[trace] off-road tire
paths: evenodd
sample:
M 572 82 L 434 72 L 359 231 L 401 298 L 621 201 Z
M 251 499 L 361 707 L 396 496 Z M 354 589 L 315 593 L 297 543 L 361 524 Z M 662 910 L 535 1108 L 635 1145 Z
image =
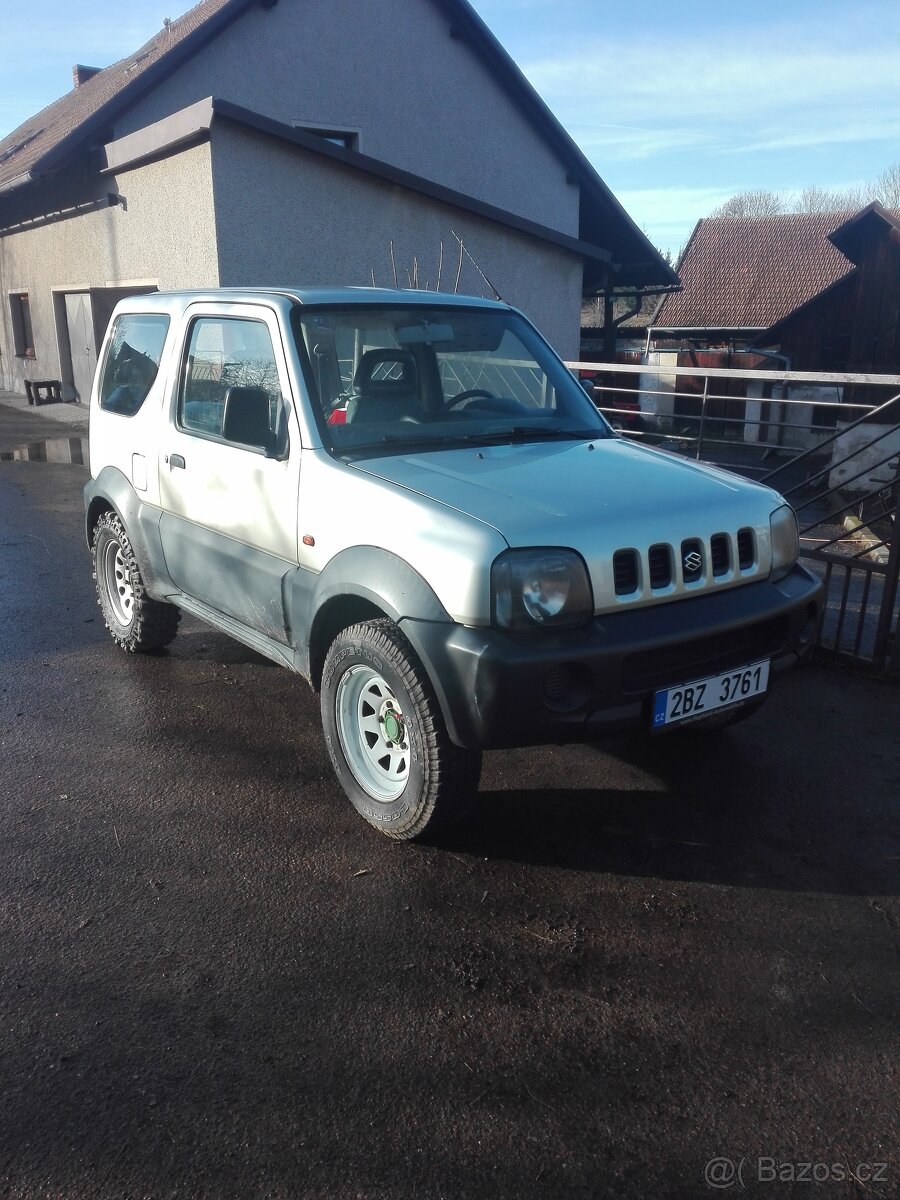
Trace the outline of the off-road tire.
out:
M 143 579 L 124 524 L 115 512 L 106 512 L 100 517 L 94 530 L 92 545 L 93 574 L 99 604 L 106 625 L 115 642 L 126 652 L 154 652 L 168 645 L 176 635 L 181 613 L 176 606 L 147 597 Z
M 433 687 L 410 642 L 395 623 L 385 618 L 349 626 L 337 636 L 326 655 L 321 686 L 321 708 L 324 733 L 333 768 L 346 794 L 362 817 L 386 836 L 396 840 L 411 840 L 462 818 L 470 809 L 480 778 L 481 752 L 458 748 L 449 737 Z M 371 709 L 370 698 L 382 696 L 385 705 L 393 705 L 399 718 L 391 728 L 402 730 L 399 741 L 366 746 L 365 737 L 375 739 L 375 733 L 366 733 L 363 712 Z M 385 795 L 377 796 L 361 782 L 361 777 L 377 790 L 381 782 L 376 758 L 381 751 L 387 763 L 391 753 L 400 764 L 396 779 L 387 774 L 383 779 Z M 409 753 L 405 768 L 400 755 Z

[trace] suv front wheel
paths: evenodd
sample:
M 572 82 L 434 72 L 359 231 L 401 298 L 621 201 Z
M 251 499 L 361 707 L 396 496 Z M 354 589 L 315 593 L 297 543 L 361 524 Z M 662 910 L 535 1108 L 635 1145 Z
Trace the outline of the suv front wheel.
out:
M 330 647 L 323 670 L 321 700 L 323 727 L 332 764 L 345 793 L 363 817 L 387 836 L 397 840 L 410 840 L 439 825 L 459 819 L 469 809 L 480 777 L 481 753 L 457 747 L 450 739 L 433 688 L 410 643 L 395 623 L 385 618 L 354 625 L 341 632 Z

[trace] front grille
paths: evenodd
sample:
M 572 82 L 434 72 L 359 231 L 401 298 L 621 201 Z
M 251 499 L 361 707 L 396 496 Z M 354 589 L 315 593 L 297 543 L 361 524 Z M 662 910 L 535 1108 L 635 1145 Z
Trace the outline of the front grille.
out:
M 682 542 L 681 549 L 682 576 L 685 583 L 693 582 L 700 579 L 703 573 L 703 550 L 702 543 L 697 539 L 689 539 Z
M 764 658 L 775 656 L 784 645 L 789 629 L 789 618 L 779 617 L 724 633 L 711 635 L 688 642 L 639 652 L 628 656 L 623 662 L 622 675 L 623 690 L 630 694 L 640 693 L 711 675 Z
M 730 566 L 730 554 L 728 537 L 724 534 L 715 534 L 711 539 L 711 558 L 712 572 L 715 577 L 727 574 Z
M 619 595 L 625 595 L 635 592 L 638 587 L 638 579 L 637 556 L 635 550 L 620 550 L 613 555 L 613 569 L 615 593 Z
M 738 556 L 739 566 L 741 570 L 745 570 L 749 568 L 754 564 L 755 558 L 755 542 L 753 531 L 747 527 L 739 530 L 737 536 Z
M 662 544 L 656 544 L 649 549 L 649 563 L 650 585 L 652 589 L 659 589 L 667 587 L 672 582 L 672 570 L 671 555 L 669 546 Z
M 614 595 L 629 600 L 656 600 L 669 597 L 673 588 L 689 587 L 693 594 L 720 582 L 730 581 L 740 572 L 747 576 L 758 564 L 758 550 L 755 532 L 751 526 L 736 531 L 714 533 L 709 540 L 694 535 L 676 543 L 657 542 L 648 548 L 623 548 L 615 551 L 612 558 Z

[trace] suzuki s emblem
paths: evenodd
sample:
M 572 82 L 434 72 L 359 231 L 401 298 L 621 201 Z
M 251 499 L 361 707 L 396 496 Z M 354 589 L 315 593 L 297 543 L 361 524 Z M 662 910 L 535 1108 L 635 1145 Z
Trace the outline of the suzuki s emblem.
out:
M 693 574 L 699 571 L 702 565 L 702 556 L 698 551 L 694 550 L 684 555 L 683 560 L 684 571 L 689 574 Z

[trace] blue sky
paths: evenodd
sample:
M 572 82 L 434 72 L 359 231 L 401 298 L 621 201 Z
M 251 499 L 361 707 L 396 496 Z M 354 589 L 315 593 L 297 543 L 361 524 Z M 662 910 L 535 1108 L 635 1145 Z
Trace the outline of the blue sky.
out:
M 753 0 L 744 6 L 706 0 L 646 0 L 634 6 L 611 0 L 474 0 L 474 5 L 636 221 L 659 247 L 677 250 L 698 218 L 735 192 L 751 188 L 798 189 L 806 185 L 841 186 L 865 181 L 900 159 L 900 5 L 873 0 L 860 0 L 852 7 L 844 0 Z M 103 66 L 132 51 L 162 26 L 164 16 L 176 17 L 190 6 L 187 0 L 131 0 L 114 8 L 107 0 L 33 0 L 27 5 L 10 5 L 0 29 L 0 133 L 6 133 L 70 87 L 72 62 Z

